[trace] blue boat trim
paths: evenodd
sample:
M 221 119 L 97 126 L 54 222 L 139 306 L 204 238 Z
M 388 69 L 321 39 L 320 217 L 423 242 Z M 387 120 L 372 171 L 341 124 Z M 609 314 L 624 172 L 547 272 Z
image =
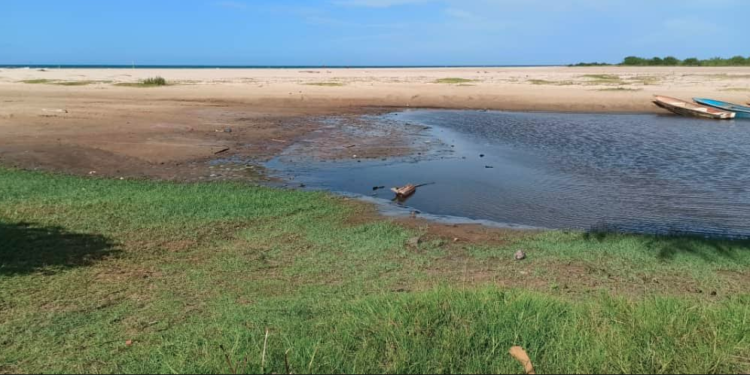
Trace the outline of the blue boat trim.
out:
M 728 111 L 735 112 L 736 114 L 736 118 L 750 119 L 750 107 L 744 106 L 722 101 L 704 98 L 694 98 L 693 100 L 697 103 Z

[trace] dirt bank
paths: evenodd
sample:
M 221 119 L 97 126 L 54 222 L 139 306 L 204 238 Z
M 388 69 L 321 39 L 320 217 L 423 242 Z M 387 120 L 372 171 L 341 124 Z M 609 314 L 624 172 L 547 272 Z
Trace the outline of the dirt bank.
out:
M 659 111 L 650 102 L 651 94 L 658 93 L 687 98 L 699 95 L 743 103 L 750 95 L 750 68 L 632 68 L 612 67 L 578 68 L 545 68 L 285 69 L 182 69 L 160 70 L 98 69 L 0 69 L 0 165 L 117 177 L 138 177 L 189 180 L 220 178 L 257 178 L 259 168 L 237 168 L 220 176 L 209 168 L 206 161 L 218 157 L 252 161 L 267 160 L 292 145 L 307 141 L 320 151 L 319 157 L 344 158 L 353 152 L 366 157 L 386 157 L 411 153 L 406 132 L 370 132 L 366 121 L 356 121 L 357 115 L 382 111 L 386 108 L 429 107 L 513 110 L 634 112 Z M 120 86 L 152 76 L 164 76 L 172 85 L 166 87 L 144 88 Z M 319 120 L 330 115 L 351 116 L 345 127 L 363 130 L 344 132 Z

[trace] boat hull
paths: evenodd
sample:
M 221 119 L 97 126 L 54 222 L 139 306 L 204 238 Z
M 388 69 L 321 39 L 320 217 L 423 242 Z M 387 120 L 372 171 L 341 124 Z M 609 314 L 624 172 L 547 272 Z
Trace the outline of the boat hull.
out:
M 712 119 L 732 119 L 735 117 L 735 113 L 722 110 L 711 107 L 699 105 L 682 100 L 663 96 L 655 96 L 654 103 L 658 106 L 679 115 Z
M 694 98 L 693 100 L 697 103 L 704 105 L 709 106 L 723 110 L 733 112 L 736 114 L 735 118 L 750 119 L 750 107 L 735 104 L 716 100 L 701 98 Z

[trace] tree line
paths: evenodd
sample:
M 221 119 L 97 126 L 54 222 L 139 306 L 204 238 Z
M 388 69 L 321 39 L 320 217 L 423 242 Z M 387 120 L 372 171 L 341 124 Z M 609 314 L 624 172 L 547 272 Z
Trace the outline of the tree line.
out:
M 634 56 L 625 57 L 622 62 L 618 64 L 600 63 L 581 63 L 570 66 L 606 66 L 610 65 L 631 66 L 706 66 L 710 67 L 723 66 L 750 66 L 750 57 L 738 56 L 740 55 L 729 58 L 723 58 L 717 57 L 703 60 L 693 57 L 682 60 L 672 56 L 662 57 L 645 58 Z

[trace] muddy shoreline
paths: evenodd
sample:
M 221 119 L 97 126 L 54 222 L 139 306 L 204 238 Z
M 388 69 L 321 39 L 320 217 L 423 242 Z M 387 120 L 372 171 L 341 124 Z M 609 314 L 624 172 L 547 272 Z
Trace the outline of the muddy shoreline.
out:
M 184 181 L 217 180 L 264 180 L 261 164 L 293 147 L 308 155 L 325 159 L 398 157 L 422 152 L 425 145 L 414 145 L 409 131 L 378 132 L 362 116 L 419 108 L 474 109 L 521 111 L 590 112 L 657 112 L 650 99 L 656 93 L 688 98 L 697 95 L 744 103 L 750 92 L 750 68 L 722 68 L 540 67 L 522 68 L 291 69 L 0 69 L 0 165 L 28 169 L 117 178 L 141 178 Z M 216 174 L 210 163 L 214 159 L 248 160 L 245 169 Z M 165 77 L 172 85 L 158 88 L 138 88 L 118 86 L 156 75 Z M 440 83 L 447 77 L 461 78 L 461 84 Z M 331 126 L 326 119 L 339 118 L 339 125 Z

